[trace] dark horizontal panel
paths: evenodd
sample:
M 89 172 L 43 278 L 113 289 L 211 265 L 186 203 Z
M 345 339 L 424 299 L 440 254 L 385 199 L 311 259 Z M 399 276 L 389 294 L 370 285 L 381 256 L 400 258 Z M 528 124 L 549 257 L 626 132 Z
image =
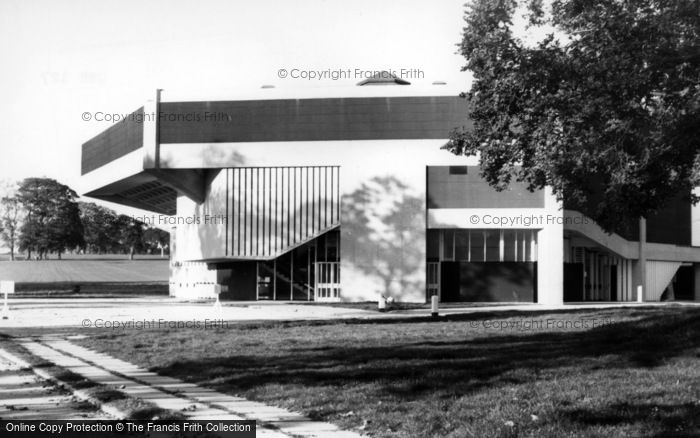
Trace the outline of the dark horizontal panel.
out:
M 467 110 L 465 100 L 456 96 L 440 97 L 341 98 L 319 99 L 294 99 L 251 101 L 183 102 L 167 102 L 161 104 L 160 139 L 162 143 L 256 142 L 277 141 L 361 140 L 370 139 L 416 139 L 447 138 L 453 129 L 467 124 Z M 212 120 L 205 117 L 206 113 L 226 115 L 226 120 Z
M 467 166 L 465 172 L 463 167 L 459 172 L 450 172 L 452 166 L 428 166 L 427 183 L 428 208 L 438 209 L 444 208 L 544 208 L 544 195 L 543 191 L 530 192 L 523 183 L 511 182 L 509 189 L 499 192 L 489 185 L 479 174 L 479 166 Z
M 134 116 L 125 119 L 115 124 L 106 130 L 86 142 L 82 146 L 81 169 L 81 174 L 85 174 L 139 148 L 143 145 L 143 123 L 136 121 L 143 119 L 143 106 L 131 114 Z

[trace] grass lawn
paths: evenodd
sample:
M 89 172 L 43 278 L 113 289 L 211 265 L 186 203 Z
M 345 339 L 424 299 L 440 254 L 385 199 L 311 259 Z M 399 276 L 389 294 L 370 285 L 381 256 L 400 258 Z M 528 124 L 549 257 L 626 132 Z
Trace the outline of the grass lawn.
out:
M 110 298 L 166 296 L 169 294 L 169 287 L 167 282 L 148 282 L 144 283 L 136 282 L 76 282 L 65 281 L 61 282 L 17 283 L 13 298 Z
M 435 321 L 425 320 L 237 324 L 215 330 L 130 331 L 113 333 L 78 331 L 91 336 L 77 342 L 169 375 L 229 393 L 303 412 L 313 418 L 333 422 L 346 429 L 359 430 L 376 437 L 607 436 L 700 436 L 700 308 L 666 306 L 659 307 L 549 312 L 484 313 Z M 589 328 L 546 327 L 548 319 L 560 324 L 588 324 Z M 532 329 L 539 321 L 545 328 Z M 493 328 L 505 324 L 507 329 Z
M 0 261 L 0 280 L 13 280 L 18 283 L 84 282 L 167 282 L 169 273 L 168 259 L 152 256 L 138 256 L 131 262 L 126 255 L 96 256 L 75 256 L 67 255 L 61 260 L 53 259 L 37 261 L 33 260 Z

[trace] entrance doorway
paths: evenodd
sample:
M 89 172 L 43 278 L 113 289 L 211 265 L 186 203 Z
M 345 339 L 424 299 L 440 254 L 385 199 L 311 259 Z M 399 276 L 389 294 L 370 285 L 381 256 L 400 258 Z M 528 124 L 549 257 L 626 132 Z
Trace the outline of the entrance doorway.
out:
M 317 262 L 315 265 L 316 278 L 315 291 L 315 300 L 323 302 L 335 302 L 340 301 L 340 262 Z
M 259 300 L 300 301 L 340 301 L 340 275 L 339 250 L 340 236 L 339 229 L 336 228 L 312 240 L 281 255 L 275 259 L 257 262 L 257 296 Z

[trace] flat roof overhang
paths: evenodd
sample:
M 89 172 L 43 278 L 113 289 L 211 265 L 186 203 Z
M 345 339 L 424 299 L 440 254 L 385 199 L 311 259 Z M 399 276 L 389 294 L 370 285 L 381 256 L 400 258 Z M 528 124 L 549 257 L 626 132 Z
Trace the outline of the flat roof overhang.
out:
M 293 143 L 333 141 L 448 139 L 452 131 L 467 125 L 467 106 L 465 100 L 455 94 L 439 96 L 420 94 L 412 96 L 408 87 L 400 87 L 406 95 L 398 95 L 391 89 L 388 96 L 370 95 L 364 96 L 296 99 L 277 99 L 167 102 L 156 99 L 148 102 L 125 119 L 104 131 L 82 145 L 82 170 L 84 186 L 80 192 L 87 196 L 168 215 L 176 214 L 176 197 L 181 194 L 199 203 L 204 202 L 206 183 L 219 169 L 244 165 L 229 154 L 206 154 L 208 145 L 229 145 L 259 143 Z M 161 153 L 161 144 L 164 148 L 179 145 L 206 156 L 206 167 L 192 166 Z
M 176 211 L 176 202 L 178 193 L 182 193 L 199 202 L 204 201 L 204 188 L 207 176 L 212 172 L 199 169 L 159 169 L 149 168 L 144 165 L 144 148 L 138 148 L 82 175 L 80 187 L 80 193 L 89 197 L 167 215 L 174 215 Z

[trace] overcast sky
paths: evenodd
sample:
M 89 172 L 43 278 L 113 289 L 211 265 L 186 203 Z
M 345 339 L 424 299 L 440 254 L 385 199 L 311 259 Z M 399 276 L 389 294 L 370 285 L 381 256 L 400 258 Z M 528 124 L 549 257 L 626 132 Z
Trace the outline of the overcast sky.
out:
M 48 176 L 75 187 L 80 174 L 80 145 L 109 126 L 109 122 L 82 122 L 81 115 L 84 111 L 129 112 L 139 107 L 159 88 L 175 91 L 199 91 L 245 92 L 267 83 L 286 88 L 351 85 L 357 80 L 317 81 L 277 78 L 278 69 L 421 69 L 426 78 L 411 80 L 415 85 L 440 80 L 467 85 L 467 75 L 459 71 L 463 60 L 455 53 L 463 21 L 463 0 L 419 1 L 259 1 L 121 1 L 117 2 L 34 0 L 0 1 L 0 50 L 2 54 L 0 114 L 0 179 L 16 180 L 29 176 Z

